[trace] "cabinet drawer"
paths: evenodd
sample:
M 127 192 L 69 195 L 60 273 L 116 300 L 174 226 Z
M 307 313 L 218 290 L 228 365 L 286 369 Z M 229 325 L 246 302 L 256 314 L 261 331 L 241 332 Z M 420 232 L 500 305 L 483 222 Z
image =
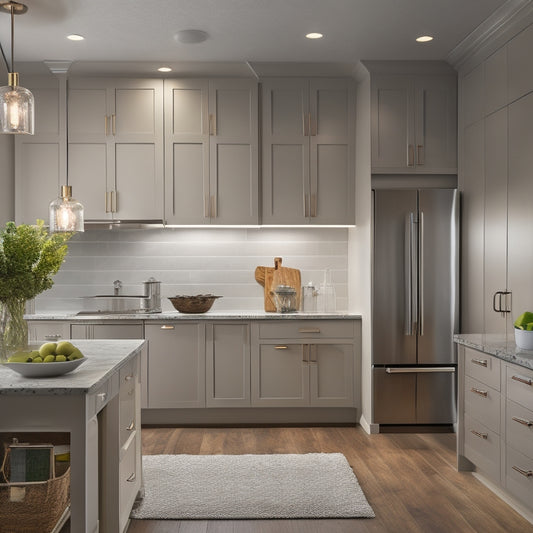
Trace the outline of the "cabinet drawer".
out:
M 529 508 L 533 508 L 533 459 L 522 454 L 510 446 L 506 446 L 506 453 L 505 483 L 507 490 L 517 498 L 526 504 Z
M 121 461 L 119 467 L 119 531 L 124 531 L 127 522 L 141 482 L 141 472 L 137 470 L 137 462 L 136 458 L 139 432 L 135 438 L 131 440 Z
M 527 370 L 522 368 L 507 366 L 507 397 L 517 403 L 533 411 L 533 372 Z
M 506 400 L 506 443 L 525 455 L 533 459 L 533 412 L 510 400 Z
M 465 348 L 465 374 L 491 387 L 496 390 L 500 391 L 500 360 L 478 351 L 469 348 Z
M 351 320 L 333 320 L 329 321 L 301 320 L 278 320 L 270 322 L 259 322 L 259 332 L 260 338 L 266 339 L 283 338 L 350 338 L 354 336 L 354 322 Z
M 484 384 L 466 376 L 465 379 L 465 413 L 479 421 L 484 425 L 497 434 L 500 434 L 500 400 L 501 396 L 499 392 Z
M 492 479 L 499 482 L 500 478 L 500 436 L 473 418 L 465 414 L 464 425 L 465 430 L 464 443 L 464 453 L 465 457 L 474 463 L 476 467 Z

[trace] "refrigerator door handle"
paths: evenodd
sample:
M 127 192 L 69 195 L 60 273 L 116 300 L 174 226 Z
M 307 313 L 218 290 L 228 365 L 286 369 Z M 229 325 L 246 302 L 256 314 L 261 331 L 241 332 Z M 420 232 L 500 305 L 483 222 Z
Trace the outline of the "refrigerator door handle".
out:
M 419 279 L 419 310 L 418 317 L 419 335 L 422 336 L 424 335 L 424 264 L 424 216 L 422 211 L 420 211 L 419 216 L 419 257 L 418 270 L 420 274 Z
M 411 335 L 415 335 L 416 333 L 419 312 L 418 303 L 418 235 L 417 220 L 414 213 L 410 213 L 411 241 L 411 284 L 412 296 L 411 294 L 412 304 L 411 331 Z
M 451 366 L 449 367 L 427 367 L 423 368 L 417 367 L 388 367 L 385 369 L 386 373 L 391 374 L 416 373 L 455 373 L 455 367 Z
M 406 217 L 405 226 L 404 253 L 404 286 L 405 302 L 404 325 L 404 335 L 412 335 L 412 268 L 411 260 L 412 256 L 411 249 L 411 226 L 412 212 Z

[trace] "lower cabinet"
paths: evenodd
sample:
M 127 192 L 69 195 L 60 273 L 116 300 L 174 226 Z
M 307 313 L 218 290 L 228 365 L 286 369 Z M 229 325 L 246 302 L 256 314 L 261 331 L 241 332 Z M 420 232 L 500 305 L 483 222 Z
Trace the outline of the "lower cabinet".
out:
M 136 323 L 114 323 L 110 324 L 82 323 L 71 324 L 70 329 L 70 334 L 72 339 L 143 339 L 144 335 L 142 322 Z
M 280 328 L 275 323 L 254 324 L 254 341 L 252 345 L 252 406 L 275 407 L 354 407 L 354 325 L 350 322 L 329 323 L 325 322 L 305 323 L 295 321 Z M 346 335 L 346 339 L 331 337 L 332 332 L 338 335 Z M 276 339 L 270 338 L 276 333 L 281 336 Z
M 140 358 L 138 357 L 124 366 L 119 372 L 119 393 L 111 400 L 102 414 L 103 419 L 101 425 L 104 429 L 99 437 L 103 452 L 99 467 L 100 488 L 99 493 L 100 525 L 100 531 L 123 533 L 127 530 L 131 510 L 142 484 L 142 469 L 140 403 Z M 115 450 L 119 448 L 118 461 L 115 453 L 107 454 L 105 450 Z
M 207 323 L 206 328 L 206 407 L 250 407 L 250 323 L 241 321 L 229 323 Z
M 148 408 L 182 408 L 205 407 L 205 322 L 176 321 L 160 323 L 145 323 L 145 337 L 148 342 Z
M 50 320 L 51 321 L 28 321 L 28 338 L 30 343 L 45 342 L 45 341 L 52 342 L 56 342 L 61 340 L 70 338 L 70 324 L 66 322 Z

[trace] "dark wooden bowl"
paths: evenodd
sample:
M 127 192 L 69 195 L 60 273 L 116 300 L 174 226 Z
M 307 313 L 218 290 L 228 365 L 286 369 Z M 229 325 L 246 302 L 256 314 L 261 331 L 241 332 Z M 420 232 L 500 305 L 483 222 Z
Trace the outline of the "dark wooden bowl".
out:
M 168 297 L 176 310 L 183 313 L 203 313 L 208 311 L 212 306 L 215 300 L 222 297 L 209 294 L 197 295 L 194 296 L 180 295 L 173 297 Z

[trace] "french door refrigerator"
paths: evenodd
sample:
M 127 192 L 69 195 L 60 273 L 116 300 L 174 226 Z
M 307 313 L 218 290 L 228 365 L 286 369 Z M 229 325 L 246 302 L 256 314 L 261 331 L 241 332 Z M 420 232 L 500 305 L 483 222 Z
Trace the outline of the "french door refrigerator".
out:
M 373 190 L 373 356 L 373 422 L 377 424 L 450 424 L 456 421 L 456 353 L 453 340 L 458 324 L 458 260 L 459 212 L 457 191 L 450 189 L 381 190 Z

